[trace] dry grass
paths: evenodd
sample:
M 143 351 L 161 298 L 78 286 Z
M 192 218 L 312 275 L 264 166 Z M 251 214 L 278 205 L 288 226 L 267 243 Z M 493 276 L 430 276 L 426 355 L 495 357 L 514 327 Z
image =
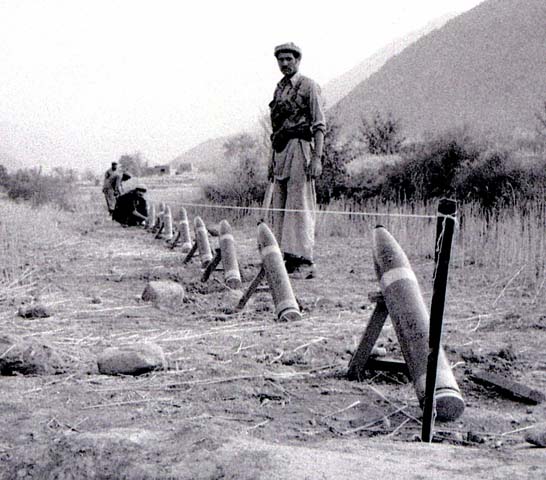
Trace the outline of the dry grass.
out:
M 1 199 L 0 207 L 0 304 L 25 296 L 33 289 L 36 274 L 43 265 L 44 257 L 56 249 L 62 249 L 62 246 L 74 236 L 77 221 L 77 216 L 50 206 L 33 208 L 26 204 L 19 204 Z
M 498 210 L 487 218 L 476 204 L 461 205 L 458 217 L 459 221 L 454 240 L 452 263 L 459 268 L 479 266 L 491 276 L 505 276 L 507 271 L 517 275 L 517 283 L 536 290 L 537 297 L 545 284 L 546 274 L 546 203 L 540 199 L 532 203 Z M 349 202 L 338 202 L 329 206 L 327 210 L 338 210 L 356 213 L 352 215 L 319 214 L 316 233 L 321 236 L 353 237 L 359 235 L 368 235 L 377 223 L 384 225 L 397 239 L 410 257 L 432 258 L 434 251 L 434 242 L 436 226 L 436 205 L 411 205 L 371 202 L 362 206 Z

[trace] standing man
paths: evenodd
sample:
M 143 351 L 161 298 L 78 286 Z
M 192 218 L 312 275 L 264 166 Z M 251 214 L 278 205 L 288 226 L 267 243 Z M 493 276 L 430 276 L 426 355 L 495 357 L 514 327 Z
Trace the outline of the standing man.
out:
M 273 230 L 283 253 L 288 273 L 301 278 L 312 278 L 316 275 L 313 258 L 316 198 L 315 191 L 315 179 L 321 174 L 325 124 L 320 97 L 320 89 L 314 81 L 300 74 L 298 70 L 301 58 L 301 49 L 293 43 L 287 43 L 275 47 L 274 54 L 283 77 L 275 89 L 273 100 L 269 105 L 271 115 L 273 152 L 268 174 L 269 181 L 274 182 L 272 205 L 276 209 L 297 210 L 299 211 L 274 211 L 273 220 Z
M 118 170 L 118 162 L 111 162 L 111 168 L 106 171 L 104 177 L 103 188 L 102 190 L 105 196 L 106 201 L 109 213 L 112 215 L 114 211 L 117 197 L 121 194 L 121 183 L 122 179 L 120 170 Z

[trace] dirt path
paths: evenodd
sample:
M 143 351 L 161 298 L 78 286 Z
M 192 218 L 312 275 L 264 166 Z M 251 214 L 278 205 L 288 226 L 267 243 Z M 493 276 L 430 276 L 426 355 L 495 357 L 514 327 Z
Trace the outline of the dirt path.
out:
M 219 272 L 206 284 L 201 283 L 199 264 L 181 265 L 182 254 L 140 230 L 125 229 L 102 220 L 65 242 L 62 257 L 53 252 L 41 277 L 41 298 L 55 313 L 50 319 L 22 320 L 10 309 L 0 319 L 3 330 L 45 340 L 60 352 L 68 365 L 64 374 L 48 377 L 5 377 L 1 378 L 0 451 L 1 478 L 85 478 L 278 479 L 395 478 L 540 478 L 546 471 L 545 451 L 527 446 L 523 441 L 523 430 L 546 417 L 544 406 L 531 407 L 506 400 L 469 382 L 466 376 L 473 366 L 502 366 L 544 389 L 545 358 L 543 352 L 544 331 L 533 326 L 539 324 L 536 312 L 518 322 L 506 321 L 506 305 L 495 327 L 487 321 L 471 333 L 468 325 L 446 322 L 451 363 L 465 363 L 454 370 L 468 405 L 463 417 L 455 423 L 437 425 L 437 443 L 426 445 L 414 442 L 420 431 L 420 412 L 411 383 L 401 376 L 379 374 L 360 384 L 344 379 L 347 364 L 372 310 L 365 294 L 377 288 L 371 263 L 363 260 L 363 251 L 369 252 L 368 238 L 323 239 L 319 243 L 320 278 L 309 281 L 294 281 L 294 288 L 306 311 L 302 320 L 291 324 L 275 322 L 269 294 L 259 294 L 242 314 L 227 315 L 224 308 L 237 302 L 240 292 L 227 292 Z M 97 374 L 96 357 L 105 347 L 148 341 L 159 344 L 167 354 L 170 370 L 137 377 L 111 377 Z M 188 301 L 177 311 L 157 310 L 139 299 L 149 279 L 173 279 L 185 286 Z M 477 283 L 471 292 L 455 271 L 452 295 L 465 300 L 448 310 L 448 321 L 471 317 L 485 296 Z M 235 232 L 245 281 L 256 273 L 258 260 L 253 231 Z M 400 354 L 392 327 L 387 326 L 380 340 L 393 358 Z M 416 268 L 420 279 L 430 278 L 431 264 L 426 262 Z

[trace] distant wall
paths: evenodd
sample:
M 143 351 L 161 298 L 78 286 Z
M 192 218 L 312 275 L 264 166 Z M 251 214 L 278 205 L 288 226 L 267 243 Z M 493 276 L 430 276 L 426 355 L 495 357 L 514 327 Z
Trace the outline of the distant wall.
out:
M 170 175 L 174 174 L 174 170 L 172 169 L 170 165 L 158 165 L 153 167 L 153 173 L 157 175 Z

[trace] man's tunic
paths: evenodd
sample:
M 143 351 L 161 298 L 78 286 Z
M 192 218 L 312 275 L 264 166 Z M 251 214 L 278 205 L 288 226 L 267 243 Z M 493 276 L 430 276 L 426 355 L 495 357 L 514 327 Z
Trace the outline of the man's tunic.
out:
M 316 131 L 325 131 L 325 118 L 322 110 L 319 86 L 312 80 L 297 73 L 290 78 L 284 78 L 279 82 L 275 91 L 273 101 L 269 104 L 271 111 L 273 158 L 273 172 L 275 183 L 272 203 L 273 209 L 302 210 L 301 212 L 274 212 L 273 217 L 274 232 L 283 252 L 312 262 L 313 256 L 316 200 L 314 180 L 308 179 L 306 170 L 311 161 L 313 149 L 313 136 Z
M 120 170 L 114 170 L 111 168 L 106 171 L 104 178 L 103 187 L 103 192 L 105 196 L 106 201 L 109 212 L 112 213 L 114 210 L 116 203 L 116 199 L 121 193 L 121 174 Z
M 146 217 L 147 215 L 147 202 L 145 198 L 136 191 L 136 188 L 125 193 L 118 197 L 113 214 L 113 219 L 123 225 L 132 226 L 142 225 L 143 221 L 140 217 L 134 214 L 135 211 Z

